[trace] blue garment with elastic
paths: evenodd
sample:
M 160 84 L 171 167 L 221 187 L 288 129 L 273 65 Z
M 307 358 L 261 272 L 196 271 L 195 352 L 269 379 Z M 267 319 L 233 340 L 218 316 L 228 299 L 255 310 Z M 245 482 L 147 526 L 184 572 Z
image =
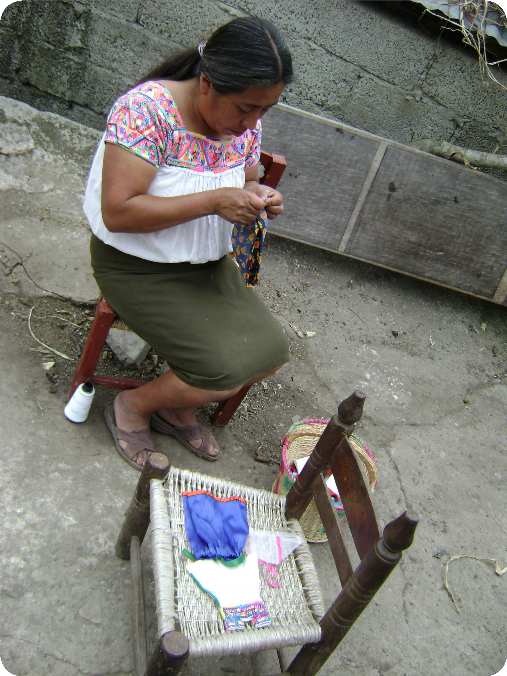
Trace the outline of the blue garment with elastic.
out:
M 241 555 L 249 531 L 247 519 L 247 507 L 245 503 L 236 498 L 225 501 L 221 501 L 206 493 L 193 493 L 183 496 L 185 523 L 188 540 L 196 559 L 211 558 L 221 558 L 228 560 L 237 558 Z

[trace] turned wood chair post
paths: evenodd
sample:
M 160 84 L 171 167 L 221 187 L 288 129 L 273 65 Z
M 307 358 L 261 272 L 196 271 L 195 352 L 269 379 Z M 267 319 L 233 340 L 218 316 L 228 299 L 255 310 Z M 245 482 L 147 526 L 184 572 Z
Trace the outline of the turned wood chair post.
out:
M 303 646 L 289 667 L 287 672 L 292 676 L 315 676 L 333 652 L 401 559 L 402 552 L 412 544 L 418 521 L 417 513 L 408 510 L 385 527 L 382 537 L 371 549 L 359 565 L 321 621 L 322 639 L 318 644 L 308 644 Z
M 131 596 L 131 619 L 132 629 L 135 676 L 144 676 L 146 670 L 147 656 L 146 629 L 145 604 L 140 542 L 138 536 L 132 536 L 130 544 L 130 559 L 131 563 L 130 568 Z
M 180 672 L 184 664 L 188 657 L 189 645 L 188 639 L 185 635 L 178 631 L 170 631 L 163 635 L 159 640 L 146 670 L 145 676 L 177 676 Z
M 141 556 L 141 546 L 148 528 L 150 520 L 150 483 L 152 479 L 163 480 L 168 474 L 170 467 L 170 461 L 165 455 L 158 453 L 153 453 L 148 458 L 143 468 L 132 499 L 126 513 L 116 545 L 115 551 L 120 558 L 130 559 L 131 601 L 131 611 L 135 676 L 146 676 L 147 654 L 145 611 L 144 590 Z M 153 671 L 153 676 L 162 675 L 166 673 Z M 167 674 L 177 674 L 168 670 Z
M 299 519 L 307 508 L 312 498 L 312 485 L 317 475 L 328 470 L 337 447 L 343 438 L 349 436 L 354 429 L 355 425 L 362 417 L 365 398 L 365 394 L 356 390 L 352 395 L 340 403 L 337 414 L 332 418 L 318 442 L 308 461 L 292 486 L 286 498 L 286 510 L 285 514 L 287 519 Z
M 117 555 L 121 558 L 130 559 L 131 538 L 137 537 L 141 546 L 149 525 L 150 517 L 150 479 L 165 479 L 169 471 L 171 463 L 167 457 L 160 453 L 153 453 L 148 458 L 144 466 L 131 502 L 127 510 L 115 549 Z

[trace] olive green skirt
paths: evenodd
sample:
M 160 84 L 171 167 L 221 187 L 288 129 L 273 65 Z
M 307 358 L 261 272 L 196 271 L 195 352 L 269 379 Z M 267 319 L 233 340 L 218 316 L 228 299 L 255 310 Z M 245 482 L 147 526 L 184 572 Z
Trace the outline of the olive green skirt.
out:
M 236 388 L 289 361 L 289 348 L 287 339 L 282 328 L 252 288 L 248 288 L 236 264 L 228 256 L 202 264 L 151 262 L 119 251 L 91 235 L 91 263 L 96 281 L 105 299 L 132 331 L 144 339 L 168 364 L 173 372 L 186 384 L 202 389 L 220 391 Z

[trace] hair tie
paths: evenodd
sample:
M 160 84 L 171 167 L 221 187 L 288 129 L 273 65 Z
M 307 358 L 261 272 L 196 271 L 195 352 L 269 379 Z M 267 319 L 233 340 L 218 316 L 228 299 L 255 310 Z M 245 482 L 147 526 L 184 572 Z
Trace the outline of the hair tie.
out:
M 208 42 L 204 41 L 198 44 L 198 51 L 200 56 L 202 57 L 204 49 L 207 43 Z

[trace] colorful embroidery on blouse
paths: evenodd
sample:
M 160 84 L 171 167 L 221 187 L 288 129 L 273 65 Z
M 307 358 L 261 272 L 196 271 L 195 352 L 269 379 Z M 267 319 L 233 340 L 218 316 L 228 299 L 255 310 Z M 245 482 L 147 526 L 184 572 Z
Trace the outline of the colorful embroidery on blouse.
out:
M 233 226 L 232 237 L 232 245 L 233 253 L 248 286 L 254 286 L 258 283 L 260 267 L 262 248 L 267 228 L 267 224 L 268 220 L 266 210 L 263 210 L 256 219 L 256 220 L 244 226 L 236 224 Z
M 157 82 L 147 82 L 136 87 L 119 98 L 113 106 L 109 114 L 107 123 L 105 141 L 121 145 L 157 167 L 176 166 L 197 171 L 218 173 L 240 166 L 251 167 L 258 163 L 260 156 L 261 127 L 260 120 L 254 130 L 247 130 L 244 134 L 229 141 L 215 140 L 186 131 L 182 118 L 168 90 Z

